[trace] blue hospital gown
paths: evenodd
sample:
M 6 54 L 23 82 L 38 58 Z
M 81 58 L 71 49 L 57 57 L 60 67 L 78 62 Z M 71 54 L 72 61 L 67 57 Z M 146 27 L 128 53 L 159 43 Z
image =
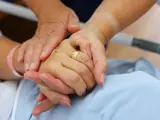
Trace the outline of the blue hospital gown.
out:
M 70 108 L 60 105 L 49 111 L 44 113 L 37 117 L 32 116 L 31 112 L 33 108 L 37 103 L 35 99 L 39 92 L 39 90 L 36 85 L 32 81 L 28 81 L 23 80 L 24 84 L 22 84 L 22 88 L 19 94 L 19 98 L 17 101 L 17 105 L 14 109 L 13 113 L 14 117 L 12 120 L 160 120 L 160 80 L 159 82 L 160 77 L 159 70 L 154 67 L 151 63 L 144 59 L 140 59 L 134 62 L 119 60 L 111 60 L 108 62 L 109 66 L 109 70 L 106 74 L 105 83 L 103 86 L 97 86 L 91 93 L 84 97 L 75 97 L 72 99 L 72 103 Z

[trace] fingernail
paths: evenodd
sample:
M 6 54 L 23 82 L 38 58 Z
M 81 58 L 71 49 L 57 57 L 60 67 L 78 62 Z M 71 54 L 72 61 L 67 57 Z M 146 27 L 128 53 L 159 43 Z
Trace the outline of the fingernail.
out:
M 41 112 L 39 109 L 35 109 L 35 107 L 32 112 L 32 113 L 34 116 L 38 116 Z
M 104 74 L 102 74 L 100 80 L 100 84 L 103 85 L 104 83 Z
M 41 58 L 45 56 L 45 52 L 42 52 L 41 57 L 40 55 Z
M 18 62 L 21 62 L 21 58 L 22 59 L 19 55 L 18 57 Z
M 77 94 L 80 96 L 83 96 L 84 95 L 86 91 L 81 91 Z
M 25 65 L 25 70 L 27 71 L 29 68 L 29 64 L 27 62 Z
M 61 99 L 69 102 L 69 99 L 66 97 L 62 96 Z
M 30 67 L 30 70 L 34 70 L 36 66 L 35 67 L 35 63 L 32 63 Z
M 62 99 L 60 99 L 60 104 L 64 105 L 68 107 L 72 106 L 70 104 L 70 103 Z
M 39 103 L 41 99 L 39 95 L 36 97 L 36 99 Z

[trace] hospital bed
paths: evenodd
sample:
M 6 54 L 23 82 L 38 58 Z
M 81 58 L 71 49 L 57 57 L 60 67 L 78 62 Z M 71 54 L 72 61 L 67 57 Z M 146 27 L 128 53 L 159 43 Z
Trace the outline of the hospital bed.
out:
M 152 42 L 148 40 L 136 38 L 136 37 L 122 33 L 118 33 L 118 34 L 114 36 L 111 40 L 111 42 L 120 43 L 118 44 L 124 45 L 136 47 L 141 49 L 145 50 L 159 54 L 160 54 L 160 44 L 155 42 Z M 0 11 L 4 12 L 5 13 L 13 15 L 19 17 L 29 20 L 33 21 L 37 21 L 37 19 L 33 12 L 30 9 L 23 7 L 22 6 L 7 2 L 3 1 L 0 1 Z M 81 23 L 81 26 L 83 26 L 83 23 Z

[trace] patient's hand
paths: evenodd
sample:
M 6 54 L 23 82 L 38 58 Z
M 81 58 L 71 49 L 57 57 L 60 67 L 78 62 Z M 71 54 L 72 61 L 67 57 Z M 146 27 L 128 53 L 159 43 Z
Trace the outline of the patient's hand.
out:
M 50 73 L 52 75 L 60 80 L 64 83 L 71 88 L 75 90 L 76 94 L 81 95 L 87 90 L 85 89 L 91 89 L 94 85 L 95 83 L 94 78 L 92 72 L 93 68 L 93 64 L 91 59 L 84 53 L 79 51 L 79 53 L 76 58 L 76 60 L 71 58 L 72 53 L 76 51 L 78 51 L 70 45 L 70 40 L 65 40 L 55 49 L 47 60 L 41 64 L 39 71 L 40 72 Z
M 93 64 L 91 58 L 88 57 L 86 53 L 80 52 L 79 53 L 76 59 L 77 60 L 72 59 L 71 56 L 74 51 L 76 51 L 77 50 L 70 45 L 70 40 L 65 40 L 53 51 L 51 55 L 46 61 L 41 64 L 39 71 L 40 72 L 38 76 L 37 78 L 39 77 L 39 79 L 34 79 L 38 83 L 42 93 L 49 99 L 46 100 L 36 107 L 36 109 L 41 108 L 40 112 L 46 111 L 53 107 L 55 105 L 61 103 L 60 98 L 64 97 L 66 102 L 67 100 L 67 104 L 71 102 L 70 101 L 64 94 L 64 89 L 59 90 L 54 87 L 52 87 L 56 85 L 53 81 L 57 80 L 63 87 L 64 88 L 68 91 L 68 94 L 72 93 L 75 91 L 80 96 L 85 93 L 86 89 L 91 89 L 94 85 L 95 83 L 93 75 L 92 76 Z M 26 73 L 25 76 L 29 78 L 29 74 L 31 73 Z M 48 75 L 48 77 L 44 77 L 45 75 L 47 76 Z M 46 74 L 47 73 L 48 73 L 50 74 Z

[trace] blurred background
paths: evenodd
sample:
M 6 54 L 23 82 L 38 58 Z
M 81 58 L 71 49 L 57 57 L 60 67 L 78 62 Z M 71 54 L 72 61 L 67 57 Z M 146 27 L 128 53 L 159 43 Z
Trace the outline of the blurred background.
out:
M 2 12 L 0 12 L 0 29 L 3 34 L 4 35 L 10 38 L 15 41 L 22 42 L 30 38 L 34 35 L 36 28 L 37 23 L 32 21 L 21 18 L 14 16 L 6 14 Z M 21 1 L 23 0 L 4 0 L 6 1 L 16 3 L 14 4 L 25 6 L 25 4 Z

